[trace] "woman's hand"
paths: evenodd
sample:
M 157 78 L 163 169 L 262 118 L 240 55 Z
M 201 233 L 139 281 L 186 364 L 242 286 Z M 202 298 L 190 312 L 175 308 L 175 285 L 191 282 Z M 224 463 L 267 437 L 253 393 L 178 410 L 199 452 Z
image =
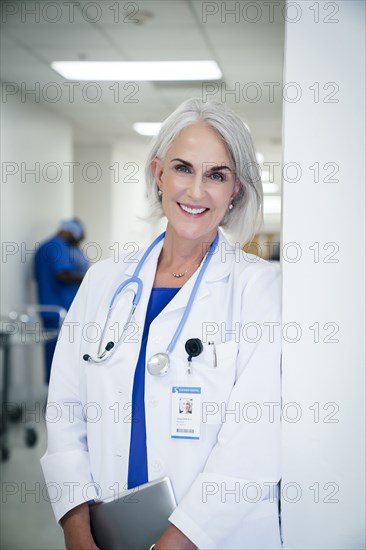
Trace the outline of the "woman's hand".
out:
M 87 503 L 83 503 L 69 511 L 61 520 L 61 524 L 64 531 L 64 534 L 66 550 L 99 550 L 93 539 L 90 528 L 90 524 L 89 507 Z
M 154 550 L 196 550 L 197 548 L 192 542 L 192 541 L 185 536 L 178 528 L 171 524 L 155 544 Z

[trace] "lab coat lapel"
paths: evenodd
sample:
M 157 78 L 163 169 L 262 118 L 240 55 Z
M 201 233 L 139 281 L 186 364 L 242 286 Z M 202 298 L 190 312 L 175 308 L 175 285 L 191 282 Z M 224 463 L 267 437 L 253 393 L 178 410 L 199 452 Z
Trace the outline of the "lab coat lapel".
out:
M 200 284 L 194 302 L 199 302 L 207 296 L 211 294 L 213 283 L 229 276 L 232 268 L 232 255 L 223 255 L 221 250 L 227 250 L 232 248 L 219 229 L 219 239 L 217 247 L 206 270 L 206 272 Z M 163 239 L 154 248 L 146 259 L 140 272 L 140 276 L 143 282 L 143 290 L 140 302 L 135 313 L 135 320 L 141 332 L 143 330 L 147 308 L 155 276 L 157 263 L 163 244 Z M 158 317 L 162 318 L 186 307 L 191 293 L 199 273 L 199 269 L 180 290 L 159 315 Z M 125 276 L 131 277 L 138 264 L 136 263 L 130 263 L 125 270 Z M 137 257 L 139 262 L 144 251 L 140 251 Z
M 155 276 L 157 263 L 163 244 L 163 239 L 152 250 L 142 266 L 139 276 L 143 283 L 143 289 L 139 304 L 137 306 L 133 320 L 136 324 L 138 326 L 140 338 L 142 337 L 145 321 L 147 308 Z M 126 277 L 131 277 L 133 274 L 138 264 L 137 262 L 129 264 L 125 270 Z M 143 250 L 138 253 L 137 258 L 138 262 L 140 261 L 145 250 Z
M 231 271 L 232 265 L 232 256 L 229 256 L 226 261 L 222 261 L 222 255 L 220 251 L 222 250 L 222 243 L 225 243 L 226 248 L 230 247 L 229 243 L 226 240 L 220 230 L 217 248 L 213 255 L 198 289 L 194 302 L 195 303 L 199 302 L 207 296 L 209 296 L 213 290 L 213 283 L 228 277 Z M 158 317 L 161 319 L 177 310 L 186 308 L 191 293 L 200 271 L 198 269 L 196 272 L 180 290 L 161 313 Z

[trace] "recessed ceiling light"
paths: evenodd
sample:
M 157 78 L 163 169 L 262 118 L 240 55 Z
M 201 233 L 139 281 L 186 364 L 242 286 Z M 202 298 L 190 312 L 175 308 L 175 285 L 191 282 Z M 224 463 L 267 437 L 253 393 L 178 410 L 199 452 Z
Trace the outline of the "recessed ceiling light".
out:
M 51 67 L 62 76 L 70 80 L 113 81 L 181 81 L 208 80 L 219 80 L 222 76 L 222 72 L 215 61 L 169 61 L 117 62 L 113 61 L 109 62 L 79 61 L 56 61 L 51 63 Z
M 141 135 L 148 136 L 153 136 L 157 135 L 159 131 L 162 124 L 163 123 L 157 122 L 150 122 L 148 123 L 140 122 L 138 123 L 134 123 L 133 125 L 133 129 L 138 133 Z
M 262 164 L 264 160 L 264 156 L 261 152 L 257 152 L 256 155 L 257 162 L 260 164 Z

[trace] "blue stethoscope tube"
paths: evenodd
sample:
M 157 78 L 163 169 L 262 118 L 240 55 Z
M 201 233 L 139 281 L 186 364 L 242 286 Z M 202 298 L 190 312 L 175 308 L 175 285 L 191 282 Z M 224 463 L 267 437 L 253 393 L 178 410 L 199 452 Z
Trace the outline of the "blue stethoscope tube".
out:
M 139 278 L 139 274 L 148 256 L 153 249 L 165 236 L 164 232 L 157 237 L 145 251 L 132 276 L 118 286 L 110 302 L 108 312 L 99 344 L 96 358 L 91 357 L 89 354 L 84 354 L 83 359 L 88 362 L 100 363 L 104 361 L 113 354 L 119 344 L 122 340 L 138 304 L 139 304 L 143 288 L 142 280 Z M 174 349 L 180 335 L 185 325 L 191 309 L 200 284 L 214 252 L 218 241 L 218 234 L 217 234 L 207 253 L 194 285 L 187 304 L 181 319 L 171 341 L 168 346 L 165 353 L 159 353 L 150 358 L 147 364 L 148 371 L 154 375 L 161 375 L 167 373 L 169 366 L 169 355 Z M 116 299 L 125 288 L 132 284 L 136 284 L 137 286 L 131 309 L 121 335 L 116 342 L 108 342 L 103 351 L 101 349 L 102 344 L 111 314 L 116 303 Z

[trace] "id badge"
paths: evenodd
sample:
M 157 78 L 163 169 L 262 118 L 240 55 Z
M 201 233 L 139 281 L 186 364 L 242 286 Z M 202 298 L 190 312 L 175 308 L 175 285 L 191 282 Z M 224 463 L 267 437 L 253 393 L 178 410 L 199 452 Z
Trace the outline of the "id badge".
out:
M 174 386 L 172 389 L 171 412 L 171 438 L 190 439 L 200 439 L 201 414 L 201 387 L 186 387 Z

